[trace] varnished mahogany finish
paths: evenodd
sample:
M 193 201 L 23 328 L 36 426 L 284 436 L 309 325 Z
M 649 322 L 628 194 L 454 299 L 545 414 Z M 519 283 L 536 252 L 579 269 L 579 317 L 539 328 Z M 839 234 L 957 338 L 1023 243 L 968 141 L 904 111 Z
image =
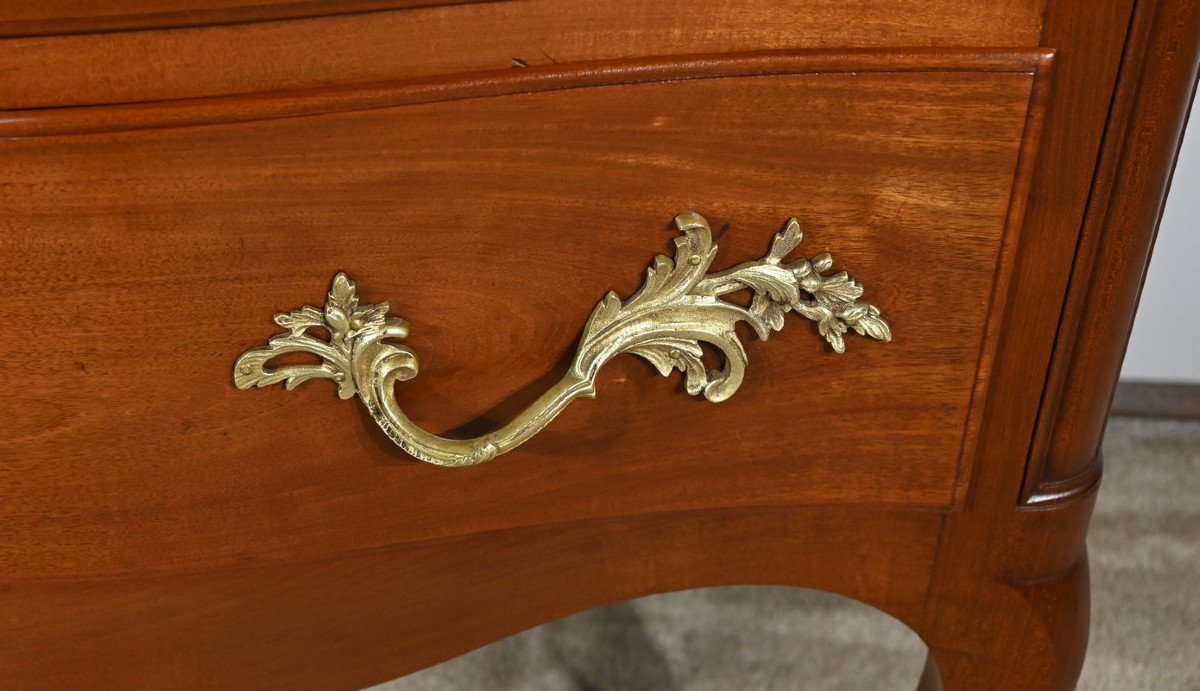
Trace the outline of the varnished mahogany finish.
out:
M 10 2 L 0 9 L 0 37 L 52 36 L 69 34 L 126 31 L 155 28 L 198 27 L 293 18 L 328 17 L 397 9 L 425 8 L 458 4 L 472 4 L 502 0 L 148 0 L 111 0 L 101 3 L 84 0 L 55 0 L 37 2 Z
M 1077 266 L 1085 273 L 1076 280 L 1068 296 L 1053 367 L 1025 489 L 1031 502 L 1048 501 L 1099 480 L 1099 445 L 1125 349 L 1188 110 L 1195 91 L 1196 36 L 1200 36 L 1200 10 L 1187 3 L 1152 3 L 1140 14 L 1131 29 L 1126 64 L 1137 75 L 1119 83 L 1106 135 L 1121 147 L 1107 147 L 1099 163 L 1078 250 Z
M 518 64 L 541 66 L 599 60 L 800 48 L 813 49 L 946 47 L 950 48 L 1037 47 L 1041 16 L 1036 2 L 1013 0 L 967 3 L 956 0 L 906 0 L 902 3 L 873 0 L 807 0 L 785 3 L 774 0 L 659 0 L 653 3 L 642 0 L 508 0 L 497 2 L 275 22 L 261 22 L 170 30 L 16 38 L 5 43 L 0 80 L 0 109 L 129 102 L 294 89 L 510 68 Z
M 70 20 L 66 1 L 0 15 L 0 224 L 0 264 L 9 334 L 0 344 L 6 430 L 0 453 L 0 670 L 15 687 L 349 687 L 383 681 L 557 616 L 645 593 L 727 583 L 776 583 L 821 588 L 856 597 L 905 621 L 931 645 L 923 689 L 1069 689 L 1082 663 L 1087 627 L 1086 525 L 1100 470 L 1094 451 L 1196 69 L 1200 10 L 1184 0 L 1008 2 L 809 2 L 569 3 L 545 1 L 474 4 L 353 2 L 318 12 L 306 3 L 208 2 L 170 14 L 153 2 Z M 371 302 L 387 299 L 408 318 L 425 370 L 399 392 L 409 412 L 431 428 L 471 435 L 520 409 L 555 379 L 590 307 L 609 288 L 628 295 L 651 255 L 664 251 L 671 215 L 692 207 L 712 220 L 725 263 L 758 257 L 783 217 L 799 215 L 807 237 L 851 265 L 889 315 L 896 341 L 835 356 L 798 328 L 749 344 L 751 368 L 739 396 L 718 406 L 690 399 L 633 358 L 613 362 L 601 379 L 604 401 L 574 406 L 534 441 L 489 465 L 454 472 L 407 459 L 322 381 L 294 390 L 234 391 L 228 372 L 234 356 L 272 331 L 267 314 L 320 296 L 333 270 L 353 270 Z
M 110 129 L 131 115 L 72 108 L 46 120 L 19 114 L 37 133 L 10 143 L 0 176 L 30 188 L 54 179 L 56 186 L 11 202 L 6 257 L 27 279 L 9 300 L 49 342 L 44 350 L 11 352 L 3 359 L 26 375 L 9 447 L 30 484 L 19 500 L 26 507 L 53 505 L 62 492 L 75 492 L 69 524 L 14 510 L 11 572 L 33 577 L 58 571 L 57 546 L 68 539 L 96 541 L 75 555 L 74 568 L 96 575 L 232 566 L 246 559 L 296 561 L 417 540 L 532 524 L 703 508 L 809 503 L 946 507 L 961 502 L 999 336 L 1000 302 L 1010 275 L 1021 204 L 1012 202 L 1026 132 L 1039 131 L 1027 110 L 1042 52 L 903 57 L 847 54 L 820 60 L 783 53 L 743 61 L 699 60 L 690 74 L 674 61 L 533 73 L 533 68 L 427 87 L 339 92 L 338 111 L 209 127 L 192 120 L 213 113 L 221 123 L 228 105 L 191 101 L 163 106 L 197 127 L 163 127 L 148 105 L 135 109 L 145 130 L 101 136 L 56 136 L 95 116 Z M 303 301 L 320 303 L 326 274 L 352 271 L 369 303 L 388 298 L 413 326 L 406 341 L 423 359 L 422 373 L 398 391 L 407 413 L 426 428 L 469 436 L 487 432 L 515 415 L 557 378 L 594 303 L 609 289 L 628 296 L 642 283 L 645 263 L 672 238 L 661 209 L 702 208 L 720 235 L 722 267 L 761 256 L 786 207 L 806 220 L 808 245 L 844 256 L 904 330 L 886 347 L 863 343 L 835 356 L 807 323 L 771 336 L 769 347 L 750 342 L 753 379 L 721 406 L 681 395 L 679 380 L 663 381 L 639 360 L 617 360 L 600 375 L 601 400 L 570 406 L 542 435 L 486 468 L 451 474 L 406 461 L 356 407 L 340 404 L 327 383 L 240 393 L 228 387 L 231 358 L 276 330 L 268 315 Z M 103 473 L 65 477 L 44 462 L 85 441 Z M 46 302 L 92 307 L 68 320 L 37 307 Z M 116 399 L 143 390 L 135 428 Z M 110 318 L 133 294 L 138 310 L 123 324 Z M 46 214 L 87 197 L 89 207 L 51 220 Z M 174 462 L 148 470 L 148 454 L 169 454 Z M 905 416 L 905 429 L 876 423 L 880 415 Z M 70 397 L 62 397 L 62 370 L 73 371 Z M 203 481 L 182 492 L 200 466 L 209 468 Z M 381 93 L 403 105 L 381 109 Z M 347 519 L 330 521 L 331 501 Z

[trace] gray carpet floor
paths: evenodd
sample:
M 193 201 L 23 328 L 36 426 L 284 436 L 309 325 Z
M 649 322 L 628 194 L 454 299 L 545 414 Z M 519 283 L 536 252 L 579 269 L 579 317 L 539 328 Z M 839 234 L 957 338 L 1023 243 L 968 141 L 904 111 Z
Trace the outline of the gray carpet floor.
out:
M 609 691 L 724 691 L 730 689 L 798 689 L 827 690 L 913 689 L 924 661 L 924 645 L 901 623 L 865 605 L 829 594 L 788 588 L 747 586 L 669 593 L 604 607 L 540 626 L 424 671 L 375 687 L 376 691 Z M 1088 656 L 1079 686 L 1083 691 L 1200 690 L 1200 423 L 1116 418 L 1110 422 L 1104 444 L 1106 458 L 1105 477 L 1089 538 L 1092 581 L 1092 630 Z

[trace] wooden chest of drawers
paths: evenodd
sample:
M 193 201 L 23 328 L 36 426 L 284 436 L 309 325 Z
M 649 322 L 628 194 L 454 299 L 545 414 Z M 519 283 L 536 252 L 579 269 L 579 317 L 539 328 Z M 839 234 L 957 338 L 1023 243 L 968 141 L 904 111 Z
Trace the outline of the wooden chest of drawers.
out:
M 1097 445 L 1196 70 L 1200 10 L 1182 0 L 948 2 L 384 2 L 111 2 L 80 7 L 61 1 L 0 8 L 0 269 L 8 334 L 0 343 L 5 422 L 0 457 L 0 667 L 16 687 L 354 686 L 383 681 L 566 613 L 652 592 L 729 583 L 778 583 L 833 590 L 877 606 L 912 626 L 932 647 L 924 688 L 1070 688 L 1079 670 L 1087 635 L 1086 525 L 1100 470 Z

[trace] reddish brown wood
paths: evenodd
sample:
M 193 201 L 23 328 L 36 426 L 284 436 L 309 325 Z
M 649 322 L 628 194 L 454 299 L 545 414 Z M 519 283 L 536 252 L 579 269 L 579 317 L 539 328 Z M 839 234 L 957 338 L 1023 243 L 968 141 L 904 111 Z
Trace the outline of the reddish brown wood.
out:
M 161 28 L 195 27 L 309 17 L 325 17 L 386 10 L 424 8 L 461 4 L 474 4 L 507 0 L 11 0 L 0 6 L 0 37 L 48 36 Z
M 726 583 L 782 583 L 841 592 L 887 611 L 914 628 L 932 648 L 922 689 L 1070 689 L 1084 658 L 1088 618 L 1085 537 L 1099 473 L 1093 452 L 1196 68 L 1198 7 L 1184 0 L 959 3 L 946 0 L 638 3 L 504 2 L 214 26 L 232 4 L 217 0 L 188 9 L 190 28 L 0 40 L 0 272 L 9 337 L 0 342 L 4 429 L 0 451 L 0 669 L 15 688 L 345 687 L 380 682 L 566 613 L 646 593 Z M 400 392 L 407 410 L 430 428 L 474 435 L 515 412 L 555 379 L 590 308 L 605 290 L 633 291 L 650 256 L 667 248 L 670 215 L 688 207 L 704 212 L 719 230 L 721 266 L 758 256 L 787 214 L 800 216 L 811 252 L 827 250 L 862 281 L 894 325 L 893 344 L 853 341 L 835 358 L 803 322 L 750 347 L 751 375 L 737 396 L 720 406 L 692 400 L 632 358 L 610 364 L 595 402 L 578 403 L 528 445 L 483 467 L 451 472 L 400 455 L 358 407 L 317 382 L 296 390 L 234 391 L 231 359 L 270 334 L 269 312 L 320 300 L 334 270 L 351 271 L 368 301 L 389 300 L 409 321 L 424 371 Z M 59 2 L 32 20 L 70 32 Z M 1064 477 L 1077 479 L 1051 501 L 1023 502 Z M 126 30 L 154 15 L 123 15 Z
M 20 192 L 6 196 L 3 280 L 15 287 L 8 301 L 47 342 L 41 349 L 7 348 L 5 384 L 16 390 L 15 432 L 1 442 L 29 485 L 8 515 L 16 537 L 6 560 L 15 574 L 43 576 L 62 570 L 59 542 L 81 540 L 71 569 L 96 575 L 228 566 L 245 560 L 318 559 L 343 551 L 529 524 L 683 509 L 804 503 L 946 507 L 958 499 L 981 418 L 1001 311 L 989 309 L 1013 266 L 1010 201 L 1034 77 L 1026 72 L 904 70 L 843 61 L 842 72 L 623 84 L 625 69 L 586 70 L 596 86 L 227 125 L 161 129 L 79 137 L 44 136 L 8 142 L 0 174 Z M 697 207 L 719 228 L 722 266 L 761 256 L 787 214 L 803 218 L 813 253 L 828 250 L 868 286 L 895 324 L 909 324 L 886 346 L 863 340 L 836 357 L 804 321 L 751 348 L 753 380 L 721 406 L 687 397 L 637 359 L 613 363 L 599 381 L 600 400 L 574 404 L 533 442 L 486 467 L 455 473 L 405 460 L 354 402 L 339 401 L 328 384 L 241 392 L 231 388 L 231 359 L 275 332 L 270 314 L 321 300 L 336 269 L 351 272 L 371 302 L 387 300 L 414 326 L 408 342 L 423 360 L 422 374 L 400 392 L 407 412 L 429 429 L 479 435 L 507 420 L 558 378 L 591 309 L 609 288 L 625 296 L 636 290 L 654 253 L 666 251 L 672 215 Z M 86 469 L 45 462 L 87 445 Z M 528 88 L 510 70 L 495 77 L 491 93 Z M 60 521 L 46 521 L 40 509 L 74 493 Z M 112 320 L 134 298 L 141 318 Z M 71 319 L 39 305 L 71 305 Z M 931 271 L 933 290 L 911 288 Z M 904 420 L 904 426 L 877 424 L 881 415 Z M 1037 54 L 1011 62 L 1033 70 Z M 174 462 L 146 468 L 160 454 Z
M 261 564 L 175 575 L 104 579 L 38 580 L 9 583 L 0 599 L 0 630 L 21 634 L 0 636 L 0 655 L 9 688 L 201 688 L 219 685 L 234 688 L 357 688 L 426 666 L 539 623 L 609 602 L 670 590 L 736 583 L 790 584 L 835 591 L 860 599 L 910 623 L 919 619 L 922 601 L 915 584 L 926 581 L 936 542 L 937 513 L 786 507 L 668 514 L 488 532 L 305 563 Z M 866 558 L 881 568 L 862 569 Z
M 0 105 L 1 109 L 129 102 L 257 92 L 513 68 L 515 59 L 532 66 L 610 59 L 799 48 L 840 50 L 863 47 L 1037 47 L 1041 0 L 992 0 L 986 3 L 964 3 L 959 0 L 791 0 L 655 0 L 526 0 L 328 17 L 323 19 L 266 22 L 162 31 L 140 31 L 7 40 L 0 54 Z
M 1132 27 L 1125 68 L 1136 72 L 1117 90 L 1107 134 L 1109 142 L 1098 168 L 1095 186 L 1085 222 L 1048 388 L 1025 489 L 1028 502 L 1035 503 L 1054 501 L 1099 479 L 1099 446 L 1162 209 L 1189 106 L 1193 97 L 1200 53 L 1196 38 L 1200 33 L 1200 4 L 1153 2 L 1145 7 Z
M 1086 527 L 1098 485 L 1100 461 L 1096 450 L 1103 425 L 1097 424 L 1086 431 L 1054 422 L 1048 434 L 1054 439 L 1087 439 L 1093 453 L 1078 465 L 1083 468 L 1070 489 L 1014 510 L 1005 498 L 1016 496 L 1022 479 L 999 464 L 979 463 L 962 513 L 947 516 L 924 621 L 918 628 L 932 649 L 922 688 L 935 689 L 939 680 L 948 688 L 1073 688 L 1083 661 L 1088 629 Z M 1075 382 L 1081 405 L 1088 395 L 1106 400 L 1117 373 L 1116 365 L 1097 371 L 1098 362 L 1119 362 L 1132 309 L 1178 138 L 1182 116 L 1196 77 L 1200 32 L 1194 31 L 1198 8 L 1193 3 L 1139 2 L 1123 57 L 1112 118 L 1099 157 L 1101 164 L 1084 225 L 1084 247 L 1089 226 L 1095 231 L 1097 203 L 1105 199 L 1143 211 L 1128 241 L 1110 233 L 1101 244 L 1112 263 L 1103 271 L 1093 271 L 1086 249 L 1074 259 L 1072 290 L 1091 296 L 1106 295 L 1112 311 L 1097 311 L 1098 324 L 1063 332 L 1100 357 L 1083 363 L 1090 379 Z M 985 423 L 981 438 L 982 459 L 1017 456 L 1028 439 L 1023 417 L 992 417 Z M 1014 384 L 1000 394 L 1010 396 L 1033 384 L 1016 373 L 1028 368 L 1020 349 L 1004 350 L 997 359 L 995 377 Z M 1087 61 L 1070 44 L 1047 39 L 1058 47 L 1056 64 L 1059 80 L 1067 73 L 1094 74 L 1107 69 L 1105 61 Z M 1080 36 L 1077 20 L 1085 3 L 1053 4 L 1047 19 L 1047 35 Z M 1125 187 L 1125 196 L 1105 188 L 1106 169 L 1115 158 L 1137 169 L 1153 170 L 1140 185 Z M 1052 106 L 1040 169 L 1053 175 L 1056 133 L 1067 130 Z M 1033 446 L 1028 466 L 1029 478 L 1043 478 L 1045 446 Z M 1064 313 L 1067 324 L 1076 320 L 1082 303 L 1068 299 Z M 1121 123 L 1123 109 L 1132 109 L 1141 126 L 1130 128 Z M 1053 402 L 1062 380 L 1053 372 L 1046 397 Z M 1082 162 L 1083 149 L 1059 160 L 1067 168 Z M 1044 330 L 1033 328 L 1025 342 L 1031 346 L 1046 337 Z M 1069 110 L 1075 131 L 1088 131 L 1079 127 L 1082 110 Z M 1127 101 L 1136 94 L 1151 95 L 1145 104 Z M 1140 43 L 1149 35 L 1157 49 L 1145 50 Z M 1028 223 L 1036 225 L 1041 217 L 1031 211 Z M 1061 199 L 1048 206 L 1033 201 L 1049 213 Z M 1090 401 L 1086 409 L 1103 416 Z M 1026 274 L 1019 271 L 1018 292 Z M 1079 41 L 1095 41 L 1094 32 Z M 1025 239 L 1038 237 L 1027 230 Z
M 244 122 L 326 114 L 516 94 L 526 94 L 596 86 L 632 85 L 695 79 L 806 74 L 854 74 L 860 72 L 958 72 L 1033 73 L 1050 62 L 1051 51 L 1037 50 L 858 49 L 849 51 L 801 50 L 648 58 L 551 65 L 498 72 L 494 70 L 460 75 L 449 80 L 444 76 L 389 82 L 360 83 L 301 90 L 67 108 L 0 111 L 0 137 L 27 137 L 72 134 L 90 134 Z

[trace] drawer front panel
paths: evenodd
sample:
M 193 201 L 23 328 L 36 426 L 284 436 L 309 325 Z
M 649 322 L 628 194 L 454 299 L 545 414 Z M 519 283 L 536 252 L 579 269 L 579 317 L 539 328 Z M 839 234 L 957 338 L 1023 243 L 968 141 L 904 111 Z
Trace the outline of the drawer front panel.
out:
M 1031 106 L 1041 55 L 941 53 L 783 54 L 522 70 L 442 82 L 135 106 L 35 112 L 7 125 L 24 136 L 0 142 L 4 213 L 0 272 L 24 337 L 4 340 L 0 374 L 15 404 L 4 446 L 6 484 L 22 490 L 5 511 L 7 541 L 0 552 L 10 574 L 165 572 L 260 560 L 314 559 L 401 542 L 514 526 L 703 507 L 820 503 L 952 507 L 965 488 L 1008 275 L 1013 267 L 1023 186 L 1018 164 L 1030 157 Z M 665 381 L 641 359 L 618 357 L 599 375 L 597 400 L 576 402 L 535 439 L 488 465 L 453 471 L 415 462 L 391 444 L 356 401 L 340 401 L 327 381 L 239 392 L 230 380 L 234 357 L 276 332 L 271 313 L 321 302 L 336 270 L 353 275 L 364 302 L 387 302 L 412 325 L 406 344 L 422 358 L 421 374 L 397 389 L 406 413 L 425 428 L 452 436 L 479 435 L 511 418 L 561 376 L 591 309 L 609 289 L 626 298 L 637 289 L 654 254 L 670 254 L 672 216 L 687 209 L 708 217 L 719 247 L 714 270 L 761 257 L 786 218 L 796 215 L 805 231 L 804 256 L 827 251 L 864 284 L 894 329 L 891 344 L 850 336 L 845 354 L 831 353 L 811 323 L 794 317 L 765 344 L 744 333 L 750 365 L 739 393 L 717 405 L 684 394 L 677 372 Z
M 72 3 L 71 20 L 45 20 L 63 13 L 60 3 L 0 3 L 0 37 L 14 36 L 0 52 L 0 109 L 131 102 L 315 87 L 326 84 L 384 80 L 506 68 L 518 63 L 539 66 L 653 55 L 678 55 L 792 48 L 839 50 L 847 47 L 972 46 L 1038 46 L 1046 0 L 994 0 L 971 3 L 954 0 L 696 0 L 519 0 L 463 4 L 460 0 L 354 0 L 322 3 L 282 2 L 252 12 L 254 3 L 231 2 L 217 10 L 212 0 L 201 0 L 207 11 L 181 11 L 181 0 L 90 0 Z M 362 13 L 350 11 L 354 2 L 408 9 Z M 242 21 L 308 14 L 337 15 L 287 21 Z M 131 27 L 180 26 L 170 31 L 120 31 Z M 37 36 L 57 32 L 97 31 L 75 35 Z M 154 11 L 154 4 L 168 5 L 170 11 Z

